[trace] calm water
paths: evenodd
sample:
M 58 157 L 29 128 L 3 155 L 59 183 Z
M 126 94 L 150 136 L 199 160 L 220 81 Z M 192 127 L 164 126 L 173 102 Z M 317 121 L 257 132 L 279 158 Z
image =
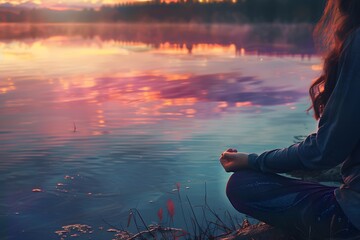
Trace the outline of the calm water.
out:
M 306 135 L 315 129 L 316 124 L 305 111 L 309 103 L 307 92 L 311 80 L 319 74 L 320 59 L 315 55 L 311 41 L 311 25 L 242 26 L 220 25 L 3 25 L 0 32 L 0 223 L 0 239 L 60 239 L 54 232 L 64 225 L 79 223 L 91 225 L 95 230 L 90 237 L 94 239 L 111 239 L 114 234 L 105 232 L 110 227 L 103 220 L 117 226 L 126 225 L 128 210 L 136 207 L 148 223 L 157 222 L 157 210 L 162 207 L 166 216 L 166 201 L 171 198 L 175 204 L 175 226 L 182 226 L 176 192 L 176 183 L 180 183 L 180 193 L 189 197 L 195 206 L 203 203 L 205 181 L 209 204 L 220 213 L 228 210 L 235 214 L 225 196 L 225 184 L 230 175 L 224 172 L 218 161 L 219 154 L 228 147 L 235 147 L 242 151 L 259 153 L 268 149 L 288 146 L 296 140 L 296 136 Z

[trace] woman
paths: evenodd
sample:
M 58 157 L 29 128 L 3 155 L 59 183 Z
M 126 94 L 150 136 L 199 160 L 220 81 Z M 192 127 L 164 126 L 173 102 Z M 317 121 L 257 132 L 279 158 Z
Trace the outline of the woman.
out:
M 328 0 L 324 13 L 315 30 L 320 41 L 324 44 L 325 56 L 322 75 L 313 83 L 309 90 L 312 101 L 312 108 L 319 123 L 317 132 L 310 135 L 303 141 L 287 148 L 268 151 L 259 155 L 253 154 L 239 153 L 235 150 L 229 149 L 222 154 L 220 161 L 227 172 L 235 172 L 229 180 L 227 187 L 227 196 L 234 207 L 239 211 L 274 226 L 281 228 L 303 239 L 328 239 L 341 238 L 360 239 L 360 27 L 360 0 Z M 282 173 L 302 169 L 328 169 L 342 163 L 341 172 L 345 183 L 339 188 L 287 178 L 273 173 Z

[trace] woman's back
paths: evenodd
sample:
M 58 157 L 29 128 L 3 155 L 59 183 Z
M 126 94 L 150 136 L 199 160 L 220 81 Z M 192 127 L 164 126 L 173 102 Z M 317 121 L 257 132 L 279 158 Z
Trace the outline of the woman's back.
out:
M 354 225 L 360 229 L 360 29 L 357 29 L 349 38 L 343 52 L 340 61 L 337 91 L 339 91 L 338 95 L 343 95 L 343 98 L 348 99 L 348 105 L 343 107 L 347 109 L 342 110 L 349 119 L 344 121 L 344 137 L 354 142 L 350 143 L 339 138 L 339 146 L 334 147 L 337 149 L 342 149 L 344 144 L 356 144 L 348 157 L 347 157 L 342 166 L 341 171 L 344 183 L 340 188 L 335 190 L 335 194 L 338 201 L 344 211 Z M 342 118 L 346 116 L 338 116 Z

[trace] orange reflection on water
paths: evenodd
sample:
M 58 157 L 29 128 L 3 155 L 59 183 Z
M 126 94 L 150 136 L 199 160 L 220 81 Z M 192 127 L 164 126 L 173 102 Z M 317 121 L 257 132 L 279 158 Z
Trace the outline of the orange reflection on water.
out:
M 4 83 L 0 83 L 0 94 L 4 94 L 10 92 L 8 91 L 12 91 L 16 90 L 16 87 L 14 83 L 11 78 L 8 78 Z
M 187 80 L 188 80 L 191 75 L 189 74 L 170 74 L 172 73 L 166 75 L 166 80 L 171 81 Z
M 167 99 L 163 100 L 163 106 L 191 106 L 195 104 L 198 100 L 195 98 L 179 98 L 175 99 Z
M 314 71 L 322 71 L 323 69 L 323 65 L 321 64 L 313 64 L 315 65 L 311 65 L 311 69 Z
M 236 107 L 248 107 L 253 105 L 251 102 L 247 101 L 245 102 L 238 102 L 236 103 Z
M 120 67 L 128 67 L 130 70 L 128 74 L 134 74 L 138 75 L 138 70 L 133 67 L 149 60 L 147 55 L 145 59 L 134 59 L 139 51 L 143 52 L 169 54 L 200 54 L 213 55 L 236 56 L 236 48 L 234 44 L 229 45 L 209 44 L 193 44 L 188 46 L 185 44 L 176 44 L 164 43 L 157 46 L 146 45 L 142 43 L 124 42 L 118 42 L 113 40 L 103 41 L 97 37 L 85 40 L 79 37 L 54 36 L 44 39 L 29 39 L 25 41 L 13 41 L 9 43 L 4 42 L 0 43 L 0 52 L 4 61 L 11 66 L 20 68 L 33 69 L 44 71 L 49 70 L 44 67 L 44 60 L 49 59 L 52 66 L 59 67 L 59 71 L 52 69 L 53 73 L 60 72 L 61 77 L 77 72 L 98 72 L 107 69 L 114 69 L 114 66 L 104 65 L 103 59 L 108 58 L 114 58 L 114 61 L 118 61 Z M 179 74 L 167 75 L 169 80 L 187 79 L 189 76 L 179 76 Z M 243 47 L 240 51 L 242 56 L 246 55 Z M 129 60 L 124 62 L 120 60 L 127 58 L 128 55 Z M 83 71 L 77 71 L 76 65 L 78 69 Z M 65 66 L 68 70 L 64 69 Z M 137 65 L 135 61 L 138 61 Z
M 195 44 L 193 50 L 194 48 L 193 52 L 197 52 L 211 54 L 216 54 L 231 53 L 235 53 L 236 49 L 236 46 L 233 44 L 227 46 L 215 44 Z
M 235 55 L 237 50 L 235 45 L 233 44 L 228 45 L 210 44 L 201 43 L 189 45 L 183 44 L 177 44 L 163 43 L 155 50 L 161 53 L 168 54 L 202 54 L 211 55 L 226 54 Z M 242 48 L 242 56 L 246 55 L 245 54 L 245 50 L 246 49 Z
M 68 90 L 70 88 L 68 87 L 86 88 L 90 88 L 95 86 L 96 85 L 95 81 L 93 77 L 85 76 L 73 76 L 75 77 L 67 78 L 61 78 L 60 77 L 59 82 L 64 90 Z
M 245 52 L 245 48 L 241 48 L 240 50 L 240 54 L 241 56 L 245 56 L 246 50 Z

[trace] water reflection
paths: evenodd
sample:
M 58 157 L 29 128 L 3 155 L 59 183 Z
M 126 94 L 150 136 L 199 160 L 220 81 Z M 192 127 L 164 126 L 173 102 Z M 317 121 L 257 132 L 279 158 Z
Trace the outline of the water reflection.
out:
M 112 124 L 119 125 L 114 123 L 114 119 L 122 119 L 121 126 L 155 123 L 164 120 L 172 120 L 195 117 L 202 118 L 213 117 L 225 111 L 247 108 L 248 112 L 255 112 L 264 106 L 286 105 L 298 102 L 302 98 L 307 96 L 306 88 L 300 89 L 296 86 L 284 85 L 278 82 L 272 84 L 255 76 L 244 76 L 239 72 L 204 74 L 167 74 L 157 71 L 153 72 L 133 73 L 115 73 L 108 77 L 77 76 L 64 78 L 61 77 L 34 81 L 29 79 L 21 81 L 6 90 L 15 92 L 11 95 L 4 93 L 0 104 L 2 114 L 7 115 L 13 112 L 20 114 L 28 113 L 30 119 L 36 117 L 31 115 L 36 113 L 43 115 L 44 111 L 50 112 L 62 119 L 67 116 L 68 126 L 74 121 L 85 120 L 83 116 L 90 120 L 92 125 L 102 128 L 106 128 L 108 115 L 104 105 L 111 104 Z M 29 118 L 10 118 L 4 123 L 7 128 L 14 128 L 17 124 L 25 125 L 29 124 Z M 56 123 L 59 119 L 53 119 L 50 127 L 55 131 L 58 127 Z M 46 129 L 47 123 L 42 123 L 39 130 Z M 32 95 L 29 90 L 38 93 Z
M 243 49 L 247 49 L 251 52 L 255 52 L 261 54 L 275 54 L 286 55 L 290 54 L 311 55 L 315 54 L 312 42 L 312 25 L 306 24 L 296 24 L 292 25 L 280 24 L 236 25 L 213 24 L 209 25 L 205 24 L 139 24 L 136 23 L 132 24 L 24 24 L 1 24 L 2 30 L 0 34 L 1 41 L 12 41 L 16 39 L 20 39 L 26 42 L 32 39 L 48 39 L 52 37 L 57 37 L 60 42 L 62 38 L 78 36 L 84 41 L 97 38 L 103 42 L 115 41 L 127 45 L 131 45 L 131 43 L 142 43 L 156 49 L 171 46 L 172 48 L 185 49 L 189 53 L 193 52 L 193 48 L 201 44 L 205 45 L 215 45 L 228 46 L 233 45 L 236 53 L 241 53 Z
M 11 78 L 6 78 L 8 79 L 0 83 L 0 94 L 4 94 L 10 91 L 12 91 L 16 89 L 15 85 Z
M 128 209 L 137 205 L 149 222 L 156 214 L 149 212 L 172 196 L 171 191 L 175 182 L 187 183 L 192 199 L 202 199 L 201 191 L 204 181 L 209 182 L 209 199 L 213 199 L 217 206 L 226 206 L 223 190 L 227 176 L 217 164 L 218 153 L 226 147 L 240 145 L 246 150 L 255 152 L 274 147 L 281 146 L 293 141 L 293 136 L 305 135 L 313 125 L 305 111 L 308 103 L 307 87 L 321 69 L 319 58 L 313 54 L 313 48 L 309 41 L 311 26 L 305 25 L 244 26 L 222 25 L 100 25 L 77 25 L 47 24 L 31 25 L 3 24 L 0 34 L 0 162 L 0 179 L 2 186 L 0 222 L 9 222 L 8 230 L 0 229 L 0 238 L 6 235 L 13 239 L 47 239 L 59 226 L 79 222 L 98 225 L 102 215 L 119 221 Z M 40 188 L 42 192 L 31 192 Z

